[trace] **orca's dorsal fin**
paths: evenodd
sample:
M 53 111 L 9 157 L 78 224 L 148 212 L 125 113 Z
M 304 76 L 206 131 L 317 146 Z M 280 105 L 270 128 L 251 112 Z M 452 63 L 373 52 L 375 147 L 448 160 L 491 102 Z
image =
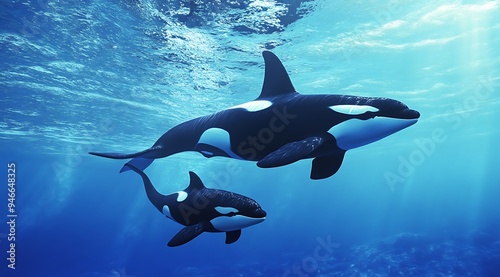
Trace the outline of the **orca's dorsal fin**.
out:
M 186 190 L 199 190 L 204 189 L 206 188 L 201 180 L 197 174 L 191 171 L 189 171 L 190 179 L 190 183 Z
M 260 95 L 257 99 L 272 97 L 288 94 L 296 92 L 294 87 L 285 68 L 279 59 L 276 55 L 269 51 L 264 51 L 262 53 L 265 63 L 265 73 L 263 85 L 262 90 Z

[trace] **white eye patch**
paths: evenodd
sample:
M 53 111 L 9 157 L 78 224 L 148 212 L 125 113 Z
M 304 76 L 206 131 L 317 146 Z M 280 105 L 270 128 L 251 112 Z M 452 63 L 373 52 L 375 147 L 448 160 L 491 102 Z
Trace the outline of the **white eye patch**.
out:
M 230 214 L 228 213 L 233 212 L 235 213 L 240 212 L 236 209 L 231 207 L 222 207 L 218 206 L 214 208 L 216 209 L 215 210 L 220 213 L 223 214 Z
M 379 110 L 380 109 L 367 105 L 337 105 L 333 106 L 328 107 L 335 112 L 346 114 L 349 115 L 359 115 L 363 114 L 367 112 L 378 112 Z

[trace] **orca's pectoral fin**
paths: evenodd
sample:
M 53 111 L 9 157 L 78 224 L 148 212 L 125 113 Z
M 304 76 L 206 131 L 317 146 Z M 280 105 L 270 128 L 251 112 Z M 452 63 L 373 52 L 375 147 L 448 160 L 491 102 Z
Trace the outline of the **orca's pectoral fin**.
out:
M 310 137 L 303 140 L 288 143 L 273 152 L 269 154 L 257 163 L 257 166 L 264 168 L 268 168 L 281 166 L 293 163 L 305 157 L 319 147 L 325 140 L 321 137 Z
M 335 174 L 339 169 L 343 161 L 345 155 L 345 151 L 338 153 L 340 154 L 321 157 L 314 158 L 312 162 L 312 166 L 310 178 L 314 180 L 322 179 L 327 178 Z
M 241 230 L 242 229 L 238 230 L 226 232 L 226 236 L 225 243 L 227 244 L 231 244 L 235 242 L 240 238 L 241 234 Z
M 207 224 L 202 222 L 203 223 L 194 224 L 196 225 L 187 226 L 180 231 L 169 241 L 167 245 L 171 247 L 179 246 L 184 244 L 192 240 L 202 233 L 206 230 L 207 230 Z

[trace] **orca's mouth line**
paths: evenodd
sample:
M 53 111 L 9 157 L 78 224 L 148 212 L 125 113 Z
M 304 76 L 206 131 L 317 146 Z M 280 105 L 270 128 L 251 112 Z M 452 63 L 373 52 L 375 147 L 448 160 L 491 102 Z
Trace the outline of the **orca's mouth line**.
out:
M 261 209 L 254 211 L 254 213 L 250 216 L 257 219 L 262 218 L 266 218 L 267 214 L 263 209 Z
M 222 215 L 225 216 L 230 217 L 239 216 L 243 216 L 251 218 L 256 219 L 266 218 L 267 214 L 264 210 L 261 209 L 253 211 L 251 214 L 244 214 L 232 212 Z
M 417 119 L 420 117 L 420 113 L 418 111 L 407 108 L 403 109 L 384 113 L 370 112 L 364 114 L 358 115 L 354 118 L 357 118 L 363 120 L 367 120 L 379 117 L 386 118 L 403 119 L 412 120 Z
M 390 117 L 401 119 L 417 119 L 420 117 L 420 113 L 418 111 L 410 109 L 402 109 L 404 110 L 397 111 L 391 114 Z

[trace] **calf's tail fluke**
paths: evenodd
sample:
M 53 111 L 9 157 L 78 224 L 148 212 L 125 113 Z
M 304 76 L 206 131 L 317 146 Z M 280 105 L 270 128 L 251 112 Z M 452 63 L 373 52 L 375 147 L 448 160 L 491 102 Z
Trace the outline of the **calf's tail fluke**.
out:
M 132 170 L 137 173 L 142 177 L 147 196 L 150 201 L 158 210 L 162 211 L 165 196 L 159 193 L 155 188 L 151 182 L 148 176 L 141 170 L 130 163 L 127 163 L 123 166 L 128 168 L 128 170 Z

